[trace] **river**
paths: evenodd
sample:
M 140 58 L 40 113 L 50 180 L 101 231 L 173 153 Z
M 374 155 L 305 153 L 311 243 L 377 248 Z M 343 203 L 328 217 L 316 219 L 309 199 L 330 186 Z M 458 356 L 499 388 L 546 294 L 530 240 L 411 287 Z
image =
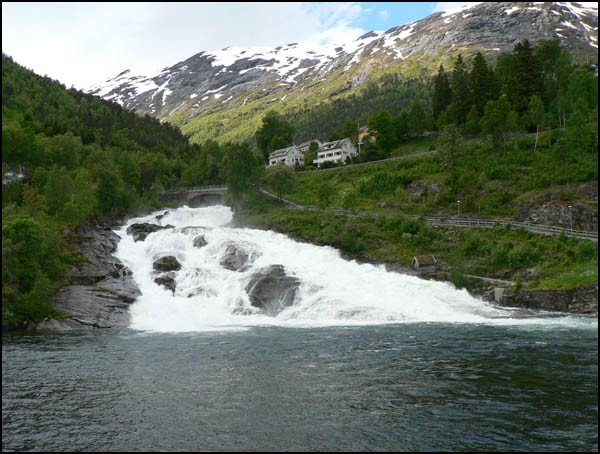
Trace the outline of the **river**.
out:
M 230 227 L 231 211 L 223 206 L 173 209 L 160 219 L 157 213 L 132 220 L 116 233 L 122 238 L 116 254 L 130 269 L 143 294 L 131 307 L 132 322 L 130 328 L 56 333 L 8 333 L 3 335 L 3 451 L 397 451 L 468 450 L 495 451 L 597 451 L 598 417 L 597 318 L 551 313 L 533 313 L 492 306 L 446 284 L 385 271 L 383 267 L 343 260 L 335 249 L 296 242 L 275 232 Z M 293 304 L 269 315 L 251 303 L 246 290 L 254 273 L 277 263 L 298 282 Z M 172 273 L 177 284 L 174 292 L 156 284 L 153 262 L 167 254 L 176 257 L 182 268 Z M 232 242 L 247 252 L 248 264 L 242 271 L 229 270 L 219 264 Z M 149 234 L 145 241 L 135 242 L 126 227 L 136 221 L 175 226 Z M 201 235 L 207 244 L 195 248 L 192 241 Z

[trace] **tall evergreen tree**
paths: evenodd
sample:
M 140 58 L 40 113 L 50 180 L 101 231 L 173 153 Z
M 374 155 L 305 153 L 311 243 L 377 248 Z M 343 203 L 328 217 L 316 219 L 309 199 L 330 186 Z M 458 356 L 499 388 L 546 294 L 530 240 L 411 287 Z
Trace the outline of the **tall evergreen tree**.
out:
M 470 108 L 469 103 L 470 99 L 469 90 L 469 76 L 462 55 L 459 54 L 455 62 L 452 75 L 451 87 L 452 89 L 452 116 L 451 120 L 455 121 L 458 125 L 463 125 L 465 121 Z
M 471 71 L 469 75 L 470 88 L 471 104 L 476 106 L 479 115 L 483 114 L 486 103 L 492 99 L 492 80 L 490 70 L 484 57 L 479 51 L 474 57 Z
M 530 97 L 536 95 L 541 97 L 543 90 L 543 80 L 542 73 L 538 61 L 535 57 L 533 49 L 527 39 L 516 45 L 513 52 L 513 86 L 511 92 L 511 97 L 513 106 L 518 113 L 522 114 L 527 111 Z
M 449 79 L 446 73 L 445 73 L 443 65 L 440 65 L 439 69 L 434 81 L 434 89 L 432 101 L 432 109 L 434 118 L 437 120 L 440 114 L 446 110 L 452 100 L 452 92 Z

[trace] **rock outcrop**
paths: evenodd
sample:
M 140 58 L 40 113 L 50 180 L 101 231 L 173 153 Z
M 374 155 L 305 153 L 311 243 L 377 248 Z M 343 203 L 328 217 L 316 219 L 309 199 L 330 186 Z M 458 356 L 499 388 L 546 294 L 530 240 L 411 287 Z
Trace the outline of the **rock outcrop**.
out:
M 219 262 L 221 266 L 232 271 L 240 271 L 238 272 L 246 271 L 255 259 L 255 257 L 253 253 L 247 250 L 241 245 L 234 242 L 228 242 L 223 258 Z
M 129 307 L 141 293 L 132 278 L 131 271 L 112 255 L 115 251 L 120 238 L 112 231 L 117 225 L 113 222 L 80 226 L 77 231 L 79 250 L 86 260 L 84 264 L 69 271 L 67 277 L 70 283 L 58 291 L 54 299 L 54 308 L 66 315 L 66 319 L 58 320 L 49 319 L 36 324 L 30 324 L 29 328 L 38 329 L 65 330 L 81 328 L 98 328 L 127 327 L 130 322 Z
M 138 224 L 133 224 L 127 228 L 127 233 L 133 236 L 135 242 L 145 240 L 147 236 L 151 233 L 167 228 L 173 228 L 173 225 L 161 226 L 156 224 L 144 223 L 136 223 Z
M 174 271 L 181 269 L 181 265 L 177 258 L 173 256 L 165 256 L 156 260 L 153 264 L 153 269 L 157 271 L 161 271 L 165 272 Z
M 252 276 L 245 289 L 251 302 L 252 306 L 259 308 L 266 314 L 271 316 L 275 316 L 285 308 L 293 305 L 300 282 L 296 277 L 286 275 L 283 265 L 272 265 L 260 270 Z
M 509 288 L 505 289 L 503 295 L 498 303 L 503 306 L 512 307 L 517 307 L 540 310 L 585 314 L 598 314 L 598 284 L 575 289 L 561 290 L 516 290 Z

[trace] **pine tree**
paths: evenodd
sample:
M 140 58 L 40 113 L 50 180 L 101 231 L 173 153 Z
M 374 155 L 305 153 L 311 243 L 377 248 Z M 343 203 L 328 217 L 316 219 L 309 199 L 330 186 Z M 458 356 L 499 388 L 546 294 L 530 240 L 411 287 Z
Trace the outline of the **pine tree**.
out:
M 432 101 L 433 118 L 437 119 L 441 113 L 445 111 L 452 100 L 452 92 L 447 74 L 445 73 L 443 65 L 440 65 L 439 69 L 434 81 L 434 89 Z
M 469 103 L 470 99 L 469 90 L 469 76 L 462 55 L 459 54 L 455 62 L 452 77 L 452 81 L 451 85 L 453 97 L 452 98 L 452 118 L 457 124 L 462 125 L 464 124 L 470 108 Z
M 541 97 L 543 90 L 543 78 L 539 63 L 535 57 L 531 46 L 528 40 L 524 40 L 523 42 L 516 45 L 513 52 L 513 86 L 511 92 L 511 97 L 513 106 L 517 112 L 521 114 L 527 111 L 530 97 L 536 95 Z
M 471 104 L 476 106 L 479 115 L 483 114 L 486 103 L 492 99 L 492 82 L 490 70 L 484 57 L 479 51 L 473 59 L 473 63 L 469 78 L 470 86 Z

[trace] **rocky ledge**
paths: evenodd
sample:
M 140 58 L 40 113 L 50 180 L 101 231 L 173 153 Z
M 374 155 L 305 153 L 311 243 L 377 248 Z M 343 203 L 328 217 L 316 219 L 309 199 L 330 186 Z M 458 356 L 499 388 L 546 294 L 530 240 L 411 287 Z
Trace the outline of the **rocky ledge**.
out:
M 562 312 L 582 314 L 598 314 L 598 285 L 591 285 L 574 289 L 550 290 L 517 290 L 509 288 L 504 291 L 498 303 L 503 306 L 512 307 L 518 307 L 539 310 Z
M 100 328 L 127 327 L 130 321 L 129 305 L 134 302 L 140 292 L 132 277 L 131 272 L 122 262 L 112 255 L 115 251 L 120 238 L 112 231 L 119 225 L 119 221 L 115 220 L 80 226 L 76 232 L 80 252 L 85 259 L 83 265 L 70 270 L 67 275 L 69 284 L 58 291 L 54 299 L 54 308 L 66 315 L 65 320 L 48 319 L 36 324 L 29 323 L 27 329 L 66 330 L 84 328 Z

